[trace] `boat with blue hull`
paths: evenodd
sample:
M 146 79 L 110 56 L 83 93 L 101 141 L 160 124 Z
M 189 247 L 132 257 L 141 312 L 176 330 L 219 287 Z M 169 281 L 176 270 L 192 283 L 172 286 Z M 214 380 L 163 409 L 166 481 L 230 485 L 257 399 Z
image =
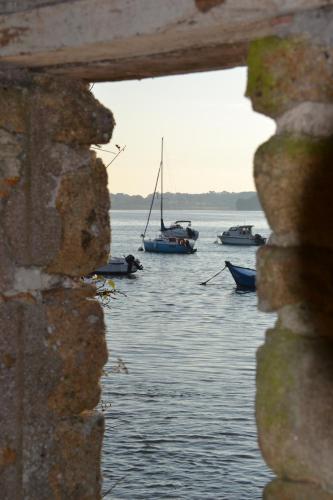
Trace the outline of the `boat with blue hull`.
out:
M 194 249 L 195 241 L 198 237 L 199 233 L 191 228 L 191 221 L 178 221 L 169 227 L 165 226 L 163 218 L 163 139 L 162 137 L 161 148 L 161 159 L 153 195 L 146 225 L 144 232 L 141 236 L 142 237 L 143 247 L 146 252 L 176 254 L 192 254 L 196 252 L 196 249 Z M 161 224 L 160 234 L 157 238 L 151 239 L 146 239 L 146 234 L 156 193 L 159 177 L 161 182 L 160 211 Z M 179 223 L 184 222 L 188 224 L 185 228 Z
M 162 253 L 177 254 L 191 254 L 196 252 L 196 249 L 194 249 L 194 242 L 189 241 L 189 240 L 173 238 L 167 238 L 161 237 L 159 238 L 144 240 L 144 248 L 146 252 Z
M 249 290 L 256 290 L 256 270 L 254 269 L 237 266 L 228 261 L 225 261 L 225 265 L 229 270 L 236 284 L 238 289 Z

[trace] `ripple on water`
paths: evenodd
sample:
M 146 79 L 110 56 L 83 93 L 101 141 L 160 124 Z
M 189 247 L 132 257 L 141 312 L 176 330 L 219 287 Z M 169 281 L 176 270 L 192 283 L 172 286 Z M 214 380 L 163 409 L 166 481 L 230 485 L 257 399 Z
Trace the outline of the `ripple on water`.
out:
M 137 279 L 116 279 L 116 286 L 128 295 L 113 302 L 111 311 L 106 311 L 107 338 L 110 354 L 106 369 L 108 376 L 103 377 L 103 401 L 111 401 L 112 407 L 105 409 L 106 427 L 103 451 L 104 492 L 113 489 L 105 498 L 119 499 L 191 499 L 252 500 L 261 498 L 262 487 L 272 477 L 258 452 L 254 414 L 255 374 L 255 351 L 263 341 L 265 330 L 273 324 L 274 317 L 257 312 L 255 294 L 236 294 L 231 276 L 225 270 L 210 287 L 198 284 L 222 269 L 225 259 L 249 267 L 255 266 L 255 248 L 224 247 L 213 243 L 217 233 L 236 223 L 255 223 L 256 231 L 268 236 L 269 230 L 261 212 L 242 213 L 240 221 L 238 212 L 195 212 L 191 214 L 194 226 L 201 230 L 197 253 L 189 256 L 166 256 L 138 253 L 139 239 L 146 214 L 141 212 L 119 211 L 112 214 L 113 238 L 113 255 L 121 255 L 131 253 L 139 257 L 144 265 L 144 271 L 137 275 Z M 120 356 L 129 370 L 128 374 L 111 372 Z M 166 214 L 166 220 L 175 220 L 179 214 Z M 153 225 L 157 223 L 159 214 L 153 213 Z

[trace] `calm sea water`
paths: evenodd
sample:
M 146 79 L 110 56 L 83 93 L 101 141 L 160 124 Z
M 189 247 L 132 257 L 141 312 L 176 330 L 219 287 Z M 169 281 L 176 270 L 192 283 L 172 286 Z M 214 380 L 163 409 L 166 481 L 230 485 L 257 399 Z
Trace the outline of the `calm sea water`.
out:
M 112 310 L 106 310 L 107 339 L 110 353 L 103 384 L 103 401 L 112 404 L 104 410 L 106 425 L 103 454 L 104 492 L 106 499 L 175 499 L 198 500 L 207 499 L 252 500 L 261 498 L 263 486 L 270 480 L 271 473 L 264 463 L 258 450 L 254 413 L 256 348 L 263 343 L 265 330 L 274 323 L 274 316 L 257 312 L 255 293 L 240 294 L 235 292 L 234 282 L 227 269 L 206 287 L 198 285 L 223 267 L 225 260 L 249 267 L 255 267 L 255 247 L 244 248 L 223 246 L 215 243 L 217 233 L 237 223 L 255 224 L 254 231 L 269 236 L 269 228 L 262 212 L 216 212 L 212 211 L 166 212 L 164 221 L 171 222 L 178 218 L 190 218 L 194 227 L 201 231 L 197 244 L 198 252 L 192 255 L 162 255 L 137 252 L 147 213 L 140 211 L 113 211 L 112 216 L 112 255 L 119 256 L 131 253 L 140 258 L 144 268 L 134 279 L 120 278 L 115 280 L 118 289 L 127 294 L 112 303 Z M 149 233 L 154 237 L 158 230 L 159 213 L 154 211 Z M 125 363 L 129 373 L 117 373 L 118 357 Z

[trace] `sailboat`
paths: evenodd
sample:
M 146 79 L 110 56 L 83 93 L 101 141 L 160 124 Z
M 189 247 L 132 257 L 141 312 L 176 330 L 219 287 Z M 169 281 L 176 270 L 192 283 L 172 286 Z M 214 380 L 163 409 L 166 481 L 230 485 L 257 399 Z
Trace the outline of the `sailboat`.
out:
M 164 142 L 162 137 L 161 150 L 161 159 L 152 200 L 146 225 L 142 238 L 144 248 L 146 252 L 165 253 L 190 254 L 196 252 L 195 246 L 195 241 L 198 237 L 199 233 L 190 227 L 190 221 L 178 221 L 173 225 L 167 228 L 164 224 L 163 215 L 163 150 Z M 159 178 L 160 176 L 161 182 L 160 211 L 161 217 L 161 233 L 158 238 L 150 239 L 146 239 L 146 234 L 157 189 Z M 188 226 L 184 229 L 180 224 L 180 222 L 187 222 Z

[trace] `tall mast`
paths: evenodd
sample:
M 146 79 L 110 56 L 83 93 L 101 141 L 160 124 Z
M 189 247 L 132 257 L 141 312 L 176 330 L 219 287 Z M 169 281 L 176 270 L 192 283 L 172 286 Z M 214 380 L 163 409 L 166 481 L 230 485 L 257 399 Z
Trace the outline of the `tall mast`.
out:
M 161 159 L 160 163 L 161 179 L 161 206 L 160 204 L 161 212 L 161 229 L 162 231 L 164 227 L 163 218 L 163 142 L 164 138 L 162 136 L 161 147 Z

